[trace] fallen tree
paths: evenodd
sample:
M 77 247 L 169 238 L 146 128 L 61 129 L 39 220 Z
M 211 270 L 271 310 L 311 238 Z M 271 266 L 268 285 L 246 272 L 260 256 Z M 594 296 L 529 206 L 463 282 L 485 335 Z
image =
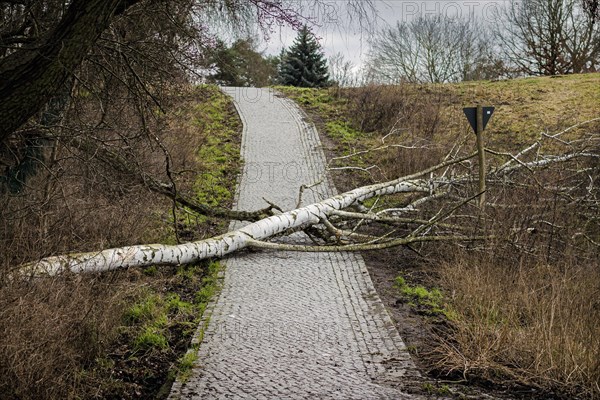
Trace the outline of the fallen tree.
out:
M 462 157 L 453 157 L 441 163 L 416 173 L 390 181 L 361 187 L 310 205 L 264 218 L 222 235 L 204 240 L 176 245 L 151 244 L 130 246 L 86 253 L 69 254 L 50 257 L 19 267 L 19 272 L 31 276 L 56 275 L 67 271 L 72 273 L 111 271 L 119 268 L 140 267 L 161 264 L 179 265 L 213 257 L 221 257 L 245 248 L 259 248 L 294 251 L 355 251 L 379 249 L 422 242 L 445 241 L 469 241 L 480 240 L 490 237 L 459 224 L 444 222 L 461 207 L 479 195 L 458 197 L 455 189 L 473 182 L 471 173 L 457 174 L 458 167 L 462 168 L 477 154 L 470 154 Z M 547 156 L 537 153 L 527 161 L 521 161 L 540 147 L 539 141 L 514 155 L 487 150 L 498 157 L 505 157 L 509 160 L 491 169 L 487 177 L 491 183 L 519 185 L 510 178 L 518 171 L 530 172 L 578 159 L 598 159 L 598 154 L 588 150 L 589 139 L 585 145 L 567 153 Z M 400 208 L 392 208 L 374 213 L 362 206 L 362 202 L 373 197 L 392 195 L 401 193 L 414 196 L 410 203 Z M 357 232 L 358 226 L 371 222 L 411 225 L 409 229 L 400 235 L 396 227 L 386 234 L 372 235 Z M 450 206 L 442 207 L 429 219 L 405 217 L 408 213 L 427 203 L 441 198 L 453 201 Z M 303 230 L 314 244 L 281 243 L 270 240 L 279 236 L 291 234 Z M 574 171 L 573 176 L 587 176 L 590 168 L 582 168 Z M 350 230 L 334 226 L 348 226 L 350 221 L 360 221 Z M 433 227 L 444 229 L 444 234 L 434 233 Z M 562 133 L 547 138 L 556 140 Z
M 118 268 L 159 264 L 184 264 L 212 257 L 220 257 L 249 246 L 259 246 L 261 241 L 286 232 L 301 230 L 327 219 L 333 211 L 343 209 L 375 196 L 403 192 L 414 192 L 429 193 L 431 189 L 428 181 L 418 178 L 423 175 L 473 157 L 472 155 L 461 159 L 443 163 L 419 173 L 392 181 L 368 186 L 335 196 L 324 201 L 262 219 L 237 230 L 210 239 L 178 245 L 143 245 L 109 249 L 98 252 L 65 255 L 47 258 L 28 265 L 25 268 L 30 275 L 46 274 L 51 275 L 66 271 L 76 272 L 93 271 L 105 271 Z

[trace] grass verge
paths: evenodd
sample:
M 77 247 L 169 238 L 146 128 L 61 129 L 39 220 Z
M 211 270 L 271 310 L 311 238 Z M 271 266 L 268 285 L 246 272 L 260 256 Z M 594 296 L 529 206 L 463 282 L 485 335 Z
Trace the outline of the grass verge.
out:
M 191 344 L 192 337 L 198 328 L 208 304 L 219 289 L 219 277 L 221 263 L 213 261 L 206 261 L 196 265 L 179 267 L 166 281 L 159 279 L 142 293 L 139 299 L 125 312 L 125 320 L 135 322 L 121 333 L 120 340 L 128 350 L 120 356 L 121 364 L 126 371 L 133 360 L 131 377 L 139 376 L 140 369 L 144 373 L 143 383 L 132 381 L 135 395 L 131 398 L 166 397 L 172 383 L 178 375 L 183 378 L 191 371 L 198 344 Z M 201 143 L 197 151 L 195 169 L 190 191 L 199 203 L 211 206 L 230 207 L 233 201 L 236 180 L 240 167 L 240 123 L 230 99 L 214 86 L 200 86 L 196 90 L 202 101 L 184 104 L 176 112 L 177 116 L 184 119 L 186 128 L 195 130 Z M 196 215 L 185 209 L 177 209 L 175 215 L 176 235 L 165 241 L 197 240 L 226 231 L 228 221 Z M 145 275 L 153 275 L 156 269 L 145 270 Z

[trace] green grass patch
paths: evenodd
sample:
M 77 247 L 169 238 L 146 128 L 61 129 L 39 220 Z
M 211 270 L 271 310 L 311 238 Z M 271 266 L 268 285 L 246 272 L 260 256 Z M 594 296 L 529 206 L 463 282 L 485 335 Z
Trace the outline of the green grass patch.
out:
M 334 102 L 334 98 L 329 93 L 329 91 L 317 88 L 285 87 L 287 86 L 277 86 L 276 89 L 289 95 L 295 99 L 299 103 L 305 106 L 320 107 L 326 104 L 330 104 Z
M 232 191 L 235 187 L 235 180 L 240 167 L 240 153 L 239 146 L 235 144 L 239 139 L 239 131 L 240 127 L 237 115 L 232 112 L 230 98 L 223 93 L 215 86 L 201 86 L 200 90 L 204 91 L 207 100 L 197 105 L 192 112 L 193 124 L 199 127 L 205 140 L 200 148 L 197 155 L 203 171 L 197 178 L 194 185 L 194 191 L 198 202 L 211 206 L 227 207 L 234 200 Z
M 437 383 L 435 385 L 431 383 L 427 382 L 426 382 L 422 384 L 423 391 L 424 390 L 428 395 L 448 396 L 452 395 L 452 392 L 449 386 L 445 384 L 441 384 L 441 385 Z
M 348 122 L 337 120 L 326 122 L 326 131 L 328 135 L 332 138 L 340 141 L 341 143 L 351 145 L 356 143 L 361 137 L 361 133 L 357 130 L 351 127 Z
M 177 371 L 179 378 L 184 382 L 188 380 L 190 376 L 197 359 L 197 353 L 198 349 L 195 345 L 191 350 L 186 353 L 179 361 Z
M 438 288 L 428 289 L 421 285 L 411 286 L 407 283 L 404 277 L 398 276 L 395 280 L 395 284 L 401 295 L 411 306 L 418 307 L 421 312 L 431 315 L 442 315 L 450 319 L 451 319 L 453 315 L 446 306 L 442 293 Z
M 147 326 L 134 341 L 134 346 L 136 350 L 163 350 L 169 347 L 168 339 L 164 336 L 163 331 L 161 328 L 151 326 Z
M 209 303 L 220 288 L 219 276 L 222 269 L 221 263 L 217 261 L 211 261 L 208 265 L 208 272 L 202 281 L 202 288 L 196 293 L 195 298 L 196 303 L 198 306 L 202 315 L 204 313 Z
M 142 296 L 142 298 L 131 306 L 124 314 L 124 322 L 128 325 L 132 325 L 154 320 L 156 318 L 162 313 L 162 299 L 160 295 L 150 292 Z
M 197 288 L 193 292 L 185 294 L 185 300 L 180 294 L 170 290 L 165 291 L 158 288 L 149 288 L 139 292 L 132 304 L 127 308 L 122 317 L 124 326 L 123 333 L 131 338 L 131 343 L 134 353 L 141 351 L 162 351 L 171 348 L 171 337 L 173 331 L 180 332 L 190 337 L 196 330 L 208 305 L 220 288 L 220 281 L 219 277 L 223 267 L 220 262 L 209 260 L 193 265 L 179 267 L 171 284 L 176 287 L 183 285 L 189 288 Z
M 167 338 L 167 334 L 170 327 L 175 324 L 179 313 L 185 309 L 186 317 L 193 318 L 194 310 L 189 303 L 184 307 L 176 294 L 164 294 L 153 291 L 146 291 L 125 313 L 123 318 L 126 325 L 130 326 L 134 337 L 133 344 L 135 350 L 163 350 L 169 348 L 169 342 Z
M 348 155 L 365 148 L 371 144 L 373 139 L 370 134 L 363 133 L 348 117 L 348 99 L 335 94 L 334 89 L 320 88 L 307 88 L 285 87 L 280 86 L 275 88 L 299 104 L 308 111 L 319 117 L 323 125 L 317 124 L 323 133 L 335 144 L 338 155 Z M 366 167 L 369 159 L 368 155 L 366 156 L 346 158 L 343 163 L 349 164 L 356 167 Z M 354 173 L 365 173 L 356 171 Z M 339 165 L 334 163 L 334 167 Z
M 178 120 L 186 120 L 188 128 L 199 138 L 195 155 L 194 177 L 191 183 L 191 192 L 195 202 L 215 208 L 230 208 L 233 203 L 238 176 L 242 163 L 240 155 L 241 127 L 240 121 L 231 99 L 216 86 L 212 85 L 199 85 L 195 90 L 198 100 L 193 106 L 180 109 L 177 116 Z M 177 209 L 177 217 L 178 227 L 181 241 L 190 241 L 195 240 L 226 231 L 229 221 L 199 215 L 190 210 Z M 175 235 L 169 235 L 163 242 L 175 243 Z M 167 219 L 172 223 L 173 215 L 168 215 Z

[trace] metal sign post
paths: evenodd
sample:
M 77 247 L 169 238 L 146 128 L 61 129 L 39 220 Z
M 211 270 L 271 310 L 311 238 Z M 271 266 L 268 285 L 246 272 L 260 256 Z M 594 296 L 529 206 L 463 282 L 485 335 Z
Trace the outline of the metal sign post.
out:
M 484 107 L 480 105 L 476 107 L 462 108 L 468 120 L 476 135 L 476 139 L 478 155 L 479 177 L 479 193 L 481 193 L 479 200 L 479 205 L 483 210 L 485 203 L 485 195 L 486 185 L 485 178 L 486 174 L 485 153 L 483 132 L 494 111 L 494 107 Z

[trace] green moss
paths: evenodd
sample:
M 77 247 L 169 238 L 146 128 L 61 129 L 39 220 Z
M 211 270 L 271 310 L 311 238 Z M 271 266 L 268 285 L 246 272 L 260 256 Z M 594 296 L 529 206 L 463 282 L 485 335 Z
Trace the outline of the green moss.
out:
M 422 384 L 422 387 L 425 392 L 430 395 L 438 395 L 447 396 L 452 395 L 452 392 L 449 386 L 445 384 L 440 385 L 436 383 L 435 385 L 431 383 L 427 382 L 426 382 Z
M 143 269 L 143 273 L 148 276 L 155 276 L 158 272 L 158 268 L 155 266 L 157 265 L 153 265 Z M 146 260 L 147 259 L 143 260 L 146 261 Z
M 432 395 L 435 391 L 435 388 L 432 383 L 426 382 L 422 384 L 422 386 L 423 390 L 428 394 Z
M 380 197 L 374 197 L 367 199 L 362 203 L 364 207 L 371 208 L 375 205 L 379 198 Z

